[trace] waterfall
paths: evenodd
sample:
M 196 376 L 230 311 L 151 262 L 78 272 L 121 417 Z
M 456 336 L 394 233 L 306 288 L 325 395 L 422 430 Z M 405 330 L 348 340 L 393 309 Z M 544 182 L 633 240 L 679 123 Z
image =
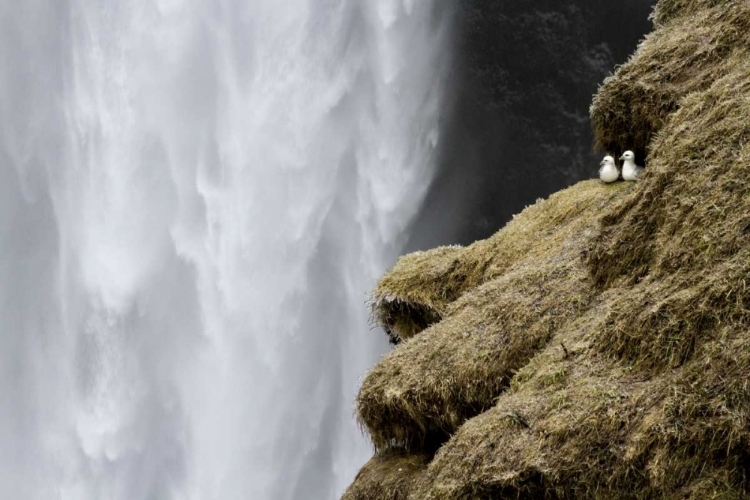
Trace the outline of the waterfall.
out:
M 368 325 L 367 292 L 401 250 L 409 223 L 418 210 L 433 176 L 447 51 L 447 17 L 434 0 L 156 0 L 148 2 L 106 2 L 90 0 L 31 0 L 0 4 L 0 402 L 0 497 L 26 499 L 330 499 L 340 494 L 372 451 L 353 420 L 354 400 L 362 375 L 388 347 Z

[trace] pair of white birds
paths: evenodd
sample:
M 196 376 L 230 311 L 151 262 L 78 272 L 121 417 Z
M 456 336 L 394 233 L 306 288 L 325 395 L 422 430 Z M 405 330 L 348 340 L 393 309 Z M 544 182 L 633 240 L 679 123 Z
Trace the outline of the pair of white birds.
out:
M 636 181 L 642 173 L 643 167 L 636 165 L 635 160 L 635 154 L 631 151 L 626 151 L 619 159 L 623 161 L 622 172 L 622 179 L 626 181 Z M 612 156 L 605 156 L 600 163 L 599 176 L 601 181 L 605 183 L 612 183 L 618 180 L 620 176 L 620 171 Z

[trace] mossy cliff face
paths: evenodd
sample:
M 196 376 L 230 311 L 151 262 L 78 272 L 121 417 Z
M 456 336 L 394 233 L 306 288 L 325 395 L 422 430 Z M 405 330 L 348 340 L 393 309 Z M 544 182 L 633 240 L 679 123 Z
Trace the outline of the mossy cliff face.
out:
M 380 282 L 373 296 L 374 315 L 398 344 L 366 377 L 357 400 L 358 415 L 377 452 L 345 494 L 344 499 L 493 499 L 510 498 L 693 499 L 750 497 L 750 277 L 750 36 L 750 5 L 747 1 L 663 0 L 655 7 L 655 32 L 644 41 L 632 59 L 603 84 L 590 110 L 599 143 L 612 153 L 633 148 L 648 162 L 644 178 L 636 184 L 602 185 L 593 180 L 580 183 L 528 208 L 493 237 L 468 247 L 448 247 L 404 257 Z

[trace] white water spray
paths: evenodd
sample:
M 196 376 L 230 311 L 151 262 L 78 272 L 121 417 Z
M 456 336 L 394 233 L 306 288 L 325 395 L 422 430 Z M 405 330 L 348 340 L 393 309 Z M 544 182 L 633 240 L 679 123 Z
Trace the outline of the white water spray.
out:
M 160 0 L 152 2 L 105 2 L 89 0 L 29 1 L 0 4 L 0 409 L 0 498 L 46 499 L 329 499 L 339 494 L 371 452 L 353 421 L 353 401 L 363 373 L 387 347 L 367 326 L 366 293 L 400 250 L 406 227 L 418 209 L 433 173 L 445 56 L 445 24 L 432 0 Z

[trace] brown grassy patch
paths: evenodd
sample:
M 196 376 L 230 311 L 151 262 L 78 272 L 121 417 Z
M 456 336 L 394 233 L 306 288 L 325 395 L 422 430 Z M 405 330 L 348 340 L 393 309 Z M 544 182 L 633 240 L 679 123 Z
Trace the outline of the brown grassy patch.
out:
M 342 500 L 368 500 L 372 499 L 385 500 L 407 500 L 409 493 L 424 472 L 429 461 L 429 457 L 422 455 L 412 455 L 396 452 L 385 452 L 374 457 L 360 470 L 354 482 L 342 496 Z
M 598 144 L 602 149 L 618 154 L 627 149 L 634 150 L 641 160 L 651 148 L 651 141 L 681 106 L 683 100 L 692 93 L 705 90 L 718 78 L 731 72 L 733 65 L 746 59 L 750 39 L 746 35 L 750 25 L 750 5 L 746 2 L 723 2 L 711 9 L 700 9 L 702 3 L 710 4 L 715 2 L 699 2 L 686 0 L 680 2 L 695 8 L 691 15 L 679 17 L 648 36 L 640 46 L 636 54 L 625 64 L 618 68 L 614 75 L 606 79 L 593 101 L 590 113 Z
M 548 273 L 530 267 L 517 269 L 480 287 L 459 300 L 450 316 L 404 344 L 385 357 L 368 375 L 362 386 L 358 399 L 359 417 L 379 449 L 395 446 L 422 449 L 427 441 L 436 440 L 438 446 L 467 419 L 491 407 L 496 397 L 507 387 L 514 372 L 522 366 L 549 341 L 552 332 L 577 314 L 585 304 L 589 287 L 584 267 L 568 265 Z
M 633 372 L 628 365 L 617 365 L 590 354 L 591 332 L 602 326 L 602 311 L 622 298 L 611 291 L 598 306 L 565 329 L 517 375 L 524 380 L 513 383 L 513 389 L 501 395 L 492 409 L 466 422 L 438 453 L 409 499 L 432 500 L 502 498 L 602 499 L 703 498 L 745 498 L 750 492 L 750 383 L 750 344 L 742 338 L 729 338 L 703 345 L 700 355 L 680 369 L 649 378 Z M 566 379 L 550 386 L 545 379 L 550 373 L 567 371 Z M 570 345 L 568 357 L 563 356 L 559 343 Z
M 395 343 L 410 338 L 443 318 L 451 305 L 466 292 L 501 274 L 518 262 L 531 262 L 549 255 L 559 247 L 560 242 L 587 225 L 590 217 L 595 216 L 607 206 L 612 198 L 620 196 L 620 191 L 630 188 L 626 183 L 603 187 L 596 181 L 588 181 L 577 185 L 530 206 L 489 239 L 476 242 L 468 247 L 452 246 L 406 255 L 399 260 L 391 271 L 381 278 L 372 295 L 371 307 L 374 320 L 387 331 Z
M 404 342 L 378 364 L 365 380 L 358 401 L 359 418 L 381 452 L 394 449 L 433 457 L 407 491 L 409 500 L 520 498 L 576 499 L 750 499 L 750 146 L 750 2 L 662 0 L 655 13 L 659 29 L 642 44 L 637 54 L 604 84 L 591 109 L 600 144 L 612 152 L 628 148 L 649 152 L 646 174 L 639 183 L 609 187 L 590 182 L 579 184 L 527 209 L 492 238 L 463 249 L 437 250 L 432 265 L 430 252 L 403 259 L 375 292 L 412 298 L 415 307 L 428 303 L 419 297 L 439 297 L 439 311 L 424 328 L 401 329 Z M 388 314 L 398 321 L 417 324 L 413 307 Z
M 652 14 L 651 19 L 657 27 L 661 27 L 673 20 L 678 18 L 690 16 L 705 9 L 717 6 L 731 6 L 737 0 L 660 0 L 656 6 Z
M 605 219 L 602 235 L 592 250 L 592 273 L 601 285 L 627 287 L 632 300 L 622 302 L 612 313 L 599 343 L 600 349 L 646 368 L 676 367 L 686 362 L 703 343 L 715 338 L 727 324 L 744 329 L 750 325 L 750 293 L 747 286 L 750 267 L 750 151 L 746 145 L 750 135 L 750 63 L 743 62 L 735 65 L 731 74 L 717 80 L 705 91 L 691 95 L 657 139 L 652 156 L 651 174 L 642 181 L 643 197 L 636 199 Z
M 463 257 L 453 257 L 460 262 L 477 262 L 486 257 L 488 261 L 481 266 L 488 281 L 467 292 L 453 303 L 444 306 L 444 319 L 412 338 L 384 357 L 365 379 L 357 399 L 358 417 L 378 448 L 401 447 L 409 449 L 429 449 L 438 446 L 466 420 L 490 408 L 500 393 L 506 389 L 515 371 L 523 366 L 537 351 L 545 346 L 554 332 L 586 308 L 592 294 L 590 280 L 581 257 L 585 244 L 595 233 L 599 214 L 611 201 L 627 191 L 628 185 L 605 186 L 595 181 L 586 181 L 528 209 L 490 240 L 464 249 Z M 403 262 L 390 273 L 395 275 L 404 269 Z M 413 258 L 423 263 L 424 253 Z M 439 266 L 443 255 L 441 249 L 437 254 Z M 532 252 L 529 248 L 534 242 L 538 245 Z M 579 215 L 563 217 L 563 213 Z M 540 240 L 540 231 L 546 239 Z
M 479 279 L 480 270 L 466 262 L 464 248 L 457 246 L 436 248 L 428 252 L 416 252 L 400 258 L 393 270 L 380 280 L 373 294 L 371 304 L 373 318 L 389 335 L 394 344 L 413 336 L 441 319 L 450 303 L 456 300 L 467 287 L 475 286 Z

